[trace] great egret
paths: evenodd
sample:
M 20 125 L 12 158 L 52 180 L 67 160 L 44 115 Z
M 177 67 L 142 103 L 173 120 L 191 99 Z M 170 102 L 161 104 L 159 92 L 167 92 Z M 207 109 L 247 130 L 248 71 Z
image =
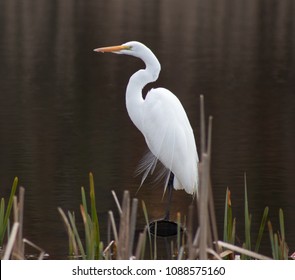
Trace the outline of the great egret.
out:
M 144 157 L 139 169 L 144 173 L 141 185 L 148 174 L 153 172 L 158 159 L 164 166 L 166 179 L 164 193 L 168 185 L 169 193 L 169 203 L 171 199 L 172 187 L 177 190 L 183 189 L 188 193 L 193 195 L 197 193 L 198 187 L 198 156 L 193 132 L 185 111 L 178 98 L 171 92 L 164 88 L 151 89 L 144 99 L 141 90 L 149 83 L 156 81 L 159 75 L 161 68 L 159 61 L 150 49 L 140 42 L 133 41 L 117 46 L 105 47 L 94 49 L 95 52 L 109 52 L 128 55 L 140 58 L 145 63 L 146 68 L 138 71 L 132 75 L 127 86 L 126 95 L 126 105 L 128 113 L 135 126 L 140 130 L 144 137 L 148 147 L 151 153 Z M 169 206 L 168 206 L 165 218 L 169 219 Z

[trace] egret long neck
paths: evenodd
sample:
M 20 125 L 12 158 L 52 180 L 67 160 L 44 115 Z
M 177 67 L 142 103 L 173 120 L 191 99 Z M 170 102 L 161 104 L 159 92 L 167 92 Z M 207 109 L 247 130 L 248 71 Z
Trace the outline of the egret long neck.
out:
M 146 63 L 146 68 L 138 71 L 133 74 L 130 78 L 129 82 L 127 86 L 126 95 L 126 105 L 128 113 L 131 119 L 137 128 L 141 131 L 142 125 L 142 118 L 144 99 L 142 93 L 143 88 L 149 83 L 156 81 L 159 75 L 161 67 L 159 62 L 153 53 L 147 48 L 148 52 L 145 55 L 144 59 L 140 57 Z

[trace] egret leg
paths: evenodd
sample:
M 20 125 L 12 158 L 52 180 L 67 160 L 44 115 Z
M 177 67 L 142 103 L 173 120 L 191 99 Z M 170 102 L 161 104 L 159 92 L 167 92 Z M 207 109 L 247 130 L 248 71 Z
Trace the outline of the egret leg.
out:
M 168 198 L 167 203 L 166 210 L 164 218 L 164 220 L 169 220 L 170 218 L 170 207 L 172 199 L 173 187 L 174 174 L 171 171 L 169 178 L 167 186 L 168 192 Z

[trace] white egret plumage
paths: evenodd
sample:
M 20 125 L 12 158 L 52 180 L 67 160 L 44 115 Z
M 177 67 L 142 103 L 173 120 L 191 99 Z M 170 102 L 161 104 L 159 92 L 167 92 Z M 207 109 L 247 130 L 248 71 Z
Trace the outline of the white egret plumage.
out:
M 142 92 L 143 88 L 148 84 L 157 80 L 161 69 L 159 61 L 150 49 L 140 42 L 132 41 L 118 46 L 104 47 L 95 49 L 96 52 L 109 52 L 133 56 L 141 59 L 145 64 L 146 68 L 135 72 L 130 78 L 126 92 L 126 105 L 128 113 L 132 121 L 141 132 L 144 137 L 151 154 L 143 159 L 140 169 L 144 172 L 142 183 L 147 175 L 153 171 L 158 160 L 163 164 L 167 171 L 166 176 L 165 190 L 168 185 L 169 193 L 173 186 L 175 190 L 183 189 L 188 193 L 193 195 L 198 193 L 198 156 L 193 131 L 185 111 L 178 98 L 171 92 L 164 88 L 159 88 L 151 89 L 144 98 Z

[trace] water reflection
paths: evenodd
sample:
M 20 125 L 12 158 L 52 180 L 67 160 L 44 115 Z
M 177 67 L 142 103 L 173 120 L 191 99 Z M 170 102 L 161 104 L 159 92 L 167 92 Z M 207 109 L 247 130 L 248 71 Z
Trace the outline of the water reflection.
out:
M 115 207 L 110 192 L 114 188 L 120 195 L 124 189 L 129 189 L 134 196 L 140 180 L 134 177 L 134 169 L 146 149 L 144 140 L 129 120 L 124 103 L 125 88 L 130 75 L 143 64 L 131 57 L 99 56 L 91 51 L 95 47 L 134 40 L 139 40 L 150 46 L 160 60 L 163 69 L 156 85 L 167 87 L 181 99 L 195 129 L 198 147 L 199 94 L 205 94 L 206 111 L 214 116 L 213 159 L 212 178 L 214 185 L 218 222 L 222 225 L 224 193 L 227 186 L 231 187 L 234 212 L 238 221 L 238 234 L 243 241 L 242 203 L 243 199 L 243 174 L 247 171 L 250 206 L 253 217 L 253 226 L 257 227 L 264 206 L 269 205 L 272 220 L 276 225 L 279 206 L 284 209 L 288 242 L 293 251 L 295 246 L 294 193 L 294 139 L 295 102 L 294 95 L 294 0 L 274 1 L 192 1 L 139 1 L 133 0 L 117 1 L 113 0 L 103 1 L 24 1 L 8 0 L 0 3 L 0 101 L 2 105 L 0 115 L 0 167 L 1 196 L 7 195 L 14 176 L 18 176 L 22 185 L 26 187 L 26 216 L 25 235 L 57 258 L 66 254 L 66 235 L 56 209 L 58 206 L 79 212 L 80 186 L 88 184 L 87 172 L 94 171 L 98 197 L 98 205 L 103 231 L 106 226 L 106 212 Z M 138 198 L 146 201 L 151 216 L 157 218 L 162 215 L 162 187 L 156 187 L 150 182 L 137 194 Z M 174 214 L 179 210 L 185 213 L 186 205 L 192 200 L 184 192 L 177 192 L 174 198 L 175 202 Z M 145 223 L 139 219 L 139 225 Z

